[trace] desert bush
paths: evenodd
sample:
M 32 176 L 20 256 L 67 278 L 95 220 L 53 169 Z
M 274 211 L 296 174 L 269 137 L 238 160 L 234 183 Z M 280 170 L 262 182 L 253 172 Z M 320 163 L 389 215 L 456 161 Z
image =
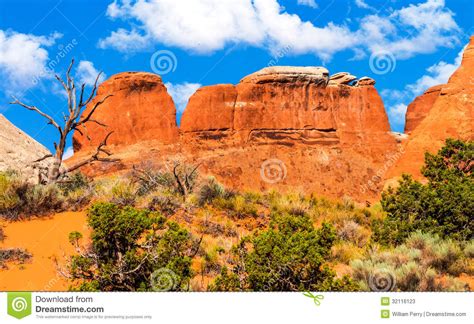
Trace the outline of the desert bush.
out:
M 149 163 L 134 167 L 131 176 L 132 182 L 137 185 L 137 195 L 144 196 L 158 190 L 167 191 L 170 193 L 177 194 L 185 199 L 188 195 L 193 193 L 198 182 L 199 174 L 198 169 L 199 165 L 197 166 L 192 165 L 175 161 L 172 166 L 167 166 L 159 168 Z
M 213 273 L 215 274 L 221 272 L 221 266 L 218 260 L 218 256 L 219 252 L 218 249 L 213 249 L 212 251 L 205 253 L 204 257 L 204 261 L 202 267 L 202 273 L 206 275 Z
M 134 166 L 131 175 L 132 181 L 137 184 L 137 194 L 141 196 L 147 195 L 159 189 L 174 189 L 173 185 L 174 181 L 172 173 L 160 170 L 156 167 L 150 163 L 146 163 L 139 166 Z
M 83 237 L 83 236 L 80 232 L 76 231 L 69 233 L 68 239 L 71 244 L 72 245 L 77 248 L 79 248 L 79 242 Z
M 3 242 L 5 238 L 4 230 L 3 227 L 0 226 L 0 242 Z
M 117 182 L 111 189 L 111 197 L 110 202 L 117 205 L 122 206 L 134 206 L 136 202 L 136 190 L 133 184 L 125 180 Z
M 127 291 L 135 291 L 166 290 L 172 291 L 185 290 L 192 276 L 191 265 L 191 257 L 195 248 L 191 235 L 177 224 L 169 221 L 159 214 L 145 210 L 141 211 L 128 206 L 123 207 L 108 203 L 98 203 L 91 207 L 88 214 L 88 223 L 92 230 L 91 236 L 92 242 L 91 246 L 78 255 L 72 257 L 69 266 L 69 271 L 72 277 L 80 282 L 72 290 Z
M 149 210 L 154 211 L 159 211 L 165 215 L 170 216 L 176 213 L 177 210 L 181 207 L 181 203 L 175 196 L 167 195 L 160 195 L 156 196 L 153 196 L 147 207 Z
M 291 193 L 284 195 L 274 192 L 273 192 L 268 196 L 270 207 L 270 209 L 276 212 L 287 213 L 297 216 L 303 216 L 308 214 L 311 209 L 315 206 L 314 200 L 308 199 L 300 193 Z
M 84 207 L 90 203 L 92 199 L 95 194 L 94 182 L 84 174 L 80 172 L 74 172 L 76 173 L 69 174 L 60 182 L 58 182 L 58 186 L 64 196 L 65 208 L 69 210 L 78 210 Z
M 345 264 L 349 264 L 351 261 L 362 258 L 364 250 L 361 248 L 351 243 L 340 242 L 334 245 L 331 250 L 331 255 L 332 259 Z
M 254 217 L 258 216 L 258 205 L 242 195 L 234 193 L 231 197 L 221 197 L 213 199 L 213 205 L 218 208 L 226 210 L 231 216 L 239 219 L 244 218 L 249 216 Z
M 0 249 L 0 269 L 6 269 L 7 267 L 7 263 L 10 262 L 14 262 L 22 264 L 28 261 L 32 258 L 32 255 L 26 250 L 18 248 L 12 248 L 8 249 Z
M 13 173 L 0 173 L 0 216 L 12 220 L 16 220 L 32 216 L 39 216 L 63 210 L 64 205 L 64 197 L 56 184 L 44 185 L 34 185 L 21 178 L 20 175 Z
M 353 211 L 355 208 L 355 204 L 352 198 L 348 196 L 345 195 L 342 199 L 342 203 L 338 203 L 337 206 L 340 209 L 348 211 Z
M 362 247 L 366 245 L 370 238 L 370 231 L 352 220 L 345 220 L 342 225 L 337 232 L 339 238 L 346 241 L 354 243 L 357 247 Z
M 419 230 L 426 232 L 436 233 L 442 236 L 460 240 L 471 240 L 474 236 L 474 224 L 472 220 L 474 216 L 474 176 L 472 172 L 474 156 L 474 142 L 448 139 L 442 149 L 435 155 L 425 153 L 425 164 L 421 172 L 428 180 L 427 185 L 414 180 L 409 175 L 403 175 L 397 189 L 390 188 L 382 194 L 381 204 L 387 215 L 386 220 L 374 222 L 374 237 L 379 241 L 385 244 L 400 244 L 413 232 Z
M 209 287 L 210 290 L 217 291 L 227 290 L 232 291 L 348 291 L 356 290 L 357 286 L 347 277 L 336 279 L 334 271 L 327 265 L 325 260 L 329 257 L 331 248 L 336 238 L 335 230 L 329 225 L 325 224 L 319 229 L 314 229 L 311 220 L 306 216 L 295 216 L 287 214 L 273 214 L 270 229 L 245 238 L 233 249 L 234 265 L 230 275 L 225 268 Z
M 353 276 L 364 290 L 377 290 L 376 285 L 377 278 L 381 273 L 388 281 L 390 290 L 403 291 L 463 291 L 469 288 L 453 277 L 465 271 L 467 260 L 463 255 L 459 244 L 451 240 L 444 240 L 436 235 L 418 232 L 412 234 L 403 244 L 391 250 L 373 251 L 369 253 L 367 257 L 351 262 Z
M 214 200 L 218 198 L 229 199 L 232 195 L 225 188 L 222 184 L 221 184 L 213 177 L 209 177 L 202 185 L 199 191 L 198 198 L 198 202 L 200 206 L 211 203 Z
M 91 184 L 92 180 L 87 177 L 87 176 L 80 172 L 74 172 L 76 173 L 69 174 L 60 182 L 58 184 L 59 187 L 65 195 L 67 195 L 78 190 L 89 188 Z
M 466 243 L 464 249 L 464 251 L 463 251 L 466 257 L 470 258 L 474 258 L 474 240 L 472 240 L 467 242 Z

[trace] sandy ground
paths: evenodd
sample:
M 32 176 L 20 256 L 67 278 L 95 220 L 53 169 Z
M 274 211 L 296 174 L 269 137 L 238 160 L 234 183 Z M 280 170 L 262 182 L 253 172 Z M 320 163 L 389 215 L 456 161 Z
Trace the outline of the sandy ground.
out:
M 66 279 L 58 273 L 55 261 L 56 259 L 60 266 L 64 266 L 67 256 L 74 254 L 74 247 L 69 243 L 68 236 L 71 231 L 78 231 L 83 234 L 85 239 L 88 237 L 88 230 L 86 224 L 86 216 L 85 212 L 65 212 L 47 218 L 11 223 L 2 223 L 6 237 L 4 241 L 0 243 L 0 247 L 5 248 L 24 248 L 33 255 L 30 261 L 21 265 L 9 263 L 8 270 L 0 270 L 0 291 L 32 290 L 33 291 L 66 291 L 70 285 Z

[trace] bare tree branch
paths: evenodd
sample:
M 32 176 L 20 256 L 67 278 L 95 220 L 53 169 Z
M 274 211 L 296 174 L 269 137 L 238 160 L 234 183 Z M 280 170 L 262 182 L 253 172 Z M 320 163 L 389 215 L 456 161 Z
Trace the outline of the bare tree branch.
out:
M 54 76 L 61 84 L 67 94 L 68 108 L 68 113 L 62 115 L 63 122 L 57 123 L 54 118 L 44 112 L 35 106 L 28 105 L 13 97 L 14 101 L 10 103 L 19 105 L 29 110 L 36 112 L 44 118 L 59 131 L 60 136 L 58 141 L 54 143 L 55 153 L 46 155 L 32 163 L 38 163 L 52 157 L 54 161 L 45 174 L 48 182 L 54 182 L 58 181 L 66 174 L 95 161 L 112 162 L 119 161 L 116 159 L 104 158 L 103 155 L 108 156 L 113 155 L 105 148 L 108 139 L 112 133 L 108 133 L 104 140 L 99 145 L 95 153 L 89 158 L 67 169 L 62 169 L 63 159 L 66 148 L 68 135 L 72 132 L 76 131 L 83 136 L 85 135 L 89 139 L 86 126 L 87 123 L 94 123 L 102 127 L 106 127 L 106 125 L 93 117 L 98 107 L 102 105 L 111 95 L 107 95 L 93 105 L 84 118 L 84 113 L 83 108 L 87 106 L 93 99 L 97 90 L 97 86 L 101 73 L 97 74 L 91 93 L 85 102 L 84 95 L 86 85 L 82 84 L 80 91 L 79 104 L 77 101 L 76 87 L 74 79 L 71 75 L 72 68 L 74 64 L 74 59 L 72 59 L 66 73 L 66 81 L 57 75 Z M 82 129 L 78 128 L 82 125 Z
M 103 148 L 107 145 L 107 141 L 109 137 L 113 134 L 113 132 L 109 132 L 104 139 L 100 144 L 97 149 L 95 153 L 89 158 L 76 164 L 73 166 L 67 169 L 64 173 L 69 173 L 74 171 L 86 165 L 96 161 L 103 162 L 117 162 L 120 160 L 118 159 L 112 159 L 100 157 L 100 154 L 103 153 L 107 155 L 107 156 L 111 156 L 112 154 Z
M 82 119 L 78 122 L 73 125 L 73 128 L 75 128 L 84 124 L 88 122 L 94 113 L 97 108 L 105 102 L 108 98 L 114 96 L 110 94 L 108 95 L 107 95 L 101 100 L 95 103 L 93 107 L 90 111 L 88 115 L 84 118 Z
M 53 156 L 53 154 L 48 154 L 46 155 L 41 158 L 34 161 L 32 162 L 34 163 L 38 163 L 45 160 L 49 158 L 52 158 Z
M 62 131 L 62 129 L 61 128 L 52 117 L 45 113 L 35 106 L 30 106 L 25 104 L 19 100 L 15 97 L 13 97 L 14 101 L 9 103 L 12 104 L 16 104 L 21 106 L 29 110 L 37 112 L 37 113 L 48 120 L 48 124 L 50 124 L 57 128 L 61 133 Z
M 89 97 L 88 98 L 85 102 L 80 101 L 79 107 L 81 108 L 85 106 L 89 103 L 90 103 L 94 96 L 97 89 L 97 84 L 100 77 L 102 73 L 100 71 L 95 80 L 94 85 Z

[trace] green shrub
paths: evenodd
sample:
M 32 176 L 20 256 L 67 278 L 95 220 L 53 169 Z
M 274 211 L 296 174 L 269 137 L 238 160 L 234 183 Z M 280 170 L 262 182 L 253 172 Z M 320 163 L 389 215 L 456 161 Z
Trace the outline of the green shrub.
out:
M 18 174 L 12 173 L 0 173 L 0 216 L 12 220 L 16 220 L 34 215 L 39 216 L 63 210 L 64 204 L 64 197 L 56 184 L 44 185 L 34 185 L 22 179 Z
M 147 195 L 159 189 L 170 189 L 174 190 L 174 179 L 172 173 L 159 170 L 151 164 L 144 164 L 138 167 L 134 167 L 131 175 L 133 182 L 137 184 L 137 194 L 141 196 Z
M 108 291 L 135 291 L 168 290 L 172 291 L 185 290 L 192 275 L 190 254 L 196 248 L 190 234 L 175 223 L 167 221 L 161 214 L 138 210 L 128 206 L 122 207 L 108 203 L 101 203 L 91 206 L 88 215 L 88 223 L 92 230 L 91 236 L 92 246 L 82 253 L 71 258 L 69 269 L 71 276 L 80 282 L 73 289 L 85 291 L 93 290 Z M 78 234 L 72 234 L 73 245 Z
M 472 241 L 467 242 L 464 248 L 464 253 L 466 257 L 470 258 L 474 258 L 474 240 L 470 240 Z
M 370 236 L 370 231 L 352 220 L 346 220 L 338 230 L 338 237 L 345 241 L 351 242 L 359 247 L 363 247 L 368 243 Z
M 68 175 L 65 179 L 58 183 L 58 186 L 62 193 L 64 197 L 65 207 L 69 210 L 79 210 L 90 203 L 95 193 L 95 189 L 93 181 L 81 172 L 76 172 Z
M 110 202 L 117 205 L 122 206 L 134 206 L 136 202 L 136 191 L 133 184 L 126 181 L 120 181 L 112 187 L 111 193 L 112 195 Z
M 474 236 L 474 198 L 474 176 L 472 172 L 474 153 L 474 142 L 470 141 L 466 142 L 448 139 L 445 146 L 435 155 L 425 153 L 425 165 L 422 170 L 423 175 L 428 179 L 428 184 L 423 184 L 414 180 L 409 175 L 404 175 L 397 190 L 390 188 L 382 194 L 381 205 L 387 213 L 387 218 L 382 221 L 374 221 L 373 228 L 375 239 L 384 244 L 400 244 L 413 232 L 418 230 L 435 233 L 458 240 L 471 240 Z
M 459 244 L 451 240 L 444 240 L 435 235 L 417 232 L 411 235 L 405 243 L 391 250 L 378 251 L 374 250 L 366 257 L 351 262 L 354 278 L 364 290 L 384 291 L 388 290 L 399 291 L 464 291 L 468 289 L 463 283 L 453 277 L 465 272 L 468 261 L 463 255 Z M 381 287 L 379 283 L 386 285 Z
M 363 255 L 363 249 L 350 243 L 338 243 L 333 246 L 331 250 L 331 254 L 333 259 L 337 261 L 341 262 L 345 264 L 349 264 L 353 260 L 361 258 Z
M 170 216 L 176 213 L 176 212 L 181 206 L 181 204 L 176 197 L 168 195 L 164 195 L 166 196 L 153 196 L 151 200 L 148 205 L 148 209 L 152 211 L 159 211 L 165 215 Z
M 209 177 L 201 187 L 199 192 L 198 199 L 199 205 L 202 206 L 207 203 L 211 203 L 215 199 L 219 198 L 228 199 L 231 195 L 224 187 L 223 185 L 218 182 L 215 178 Z
M 357 290 L 357 286 L 348 278 L 336 279 L 334 271 L 325 263 L 330 255 L 331 248 L 336 237 L 334 229 L 329 225 L 324 223 L 321 229 L 314 229 L 311 220 L 306 216 L 295 216 L 287 214 L 273 214 L 270 229 L 243 239 L 233 250 L 234 266 L 230 275 L 225 268 L 224 270 L 209 287 L 210 290 L 251 291 L 347 291 Z
M 76 231 L 70 233 L 68 238 L 70 243 L 77 248 L 79 248 L 79 242 L 83 237 L 83 236 L 80 232 Z
M 70 174 L 58 184 L 59 187 L 65 195 L 67 195 L 78 190 L 89 188 L 92 181 L 87 176 L 80 172 L 76 172 L 71 174 Z

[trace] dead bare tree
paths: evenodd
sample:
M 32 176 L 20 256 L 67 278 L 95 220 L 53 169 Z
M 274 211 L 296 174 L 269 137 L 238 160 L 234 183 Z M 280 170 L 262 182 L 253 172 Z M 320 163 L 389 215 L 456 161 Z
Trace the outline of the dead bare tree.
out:
M 53 159 L 52 167 L 46 168 L 38 167 L 43 177 L 43 182 L 51 183 L 56 182 L 64 178 L 67 174 L 95 161 L 108 162 L 115 162 L 119 160 L 108 158 L 112 155 L 106 148 L 108 139 L 113 132 L 109 132 L 98 146 L 96 152 L 83 161 L 68 167 L 63 167 L 63 159 L 66 148 L 67 140 L 68 135 L 75 131 L 84 136 L 83 132 L 80 127 L 84 130 L 87 123 L 94 123 L 102 127 L 107 127 L 103 123 L 93 118 L 95 112 L 112 94 L 105 95 L 102 99 L 95 102 L 87 114 L 84 114 L 85 108 L 93 99 L 97 89 L 97 85 L 102 72 L 98 74 L 90 94 L 85 99 L 85 83 L 81 84 L 79 102 L 77 102 L 76 92 L 77 90 L 73 77 L 71 77 L 71 70 L 74 64 L 73 58 L 67 70 L 65 81 L 55 74 L 56 79 L 60 82 L 67 94 L 68 108 L 68 114 L 63 114 L 63 126 L 52 117 L 35 106 L 28 105 L 13 97 L 14 101 L 9 104 L 19 105 L 29 110 L 37 113 L 46 119 L 48 123 L 57 129 L 59 133 L 59 141 L 54 143 L 55 153 L 47 155 L 33 162 L 36 166 L 39 162 L 49 159 Z M 86 136 L 90 139 L 87 133 Z
M 188 195 L 194 189 L 197 176 L 198 176 L 197 171 L 200 166 L 200 164 L 193 167 L 186 165 L 181 165 L 180 161 L 175 161 L 173 168 L 173 175 L 175 179 L 177 192 L 185 199 Z

